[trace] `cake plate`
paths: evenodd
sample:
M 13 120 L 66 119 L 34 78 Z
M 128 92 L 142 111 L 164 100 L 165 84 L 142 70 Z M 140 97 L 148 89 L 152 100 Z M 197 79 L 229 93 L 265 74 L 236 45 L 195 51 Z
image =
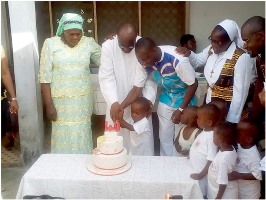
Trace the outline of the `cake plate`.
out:
M 127 164 L 119 168 L 115 169 L 103 169 L 97 168 L 91 161 L 87 167 L 88 170 L 93 173 L 99 175 L 107 176 L 111 176 L 121 174 L 127 171 L 131 168 L 132 165 L 130 161 L 128 161 Z

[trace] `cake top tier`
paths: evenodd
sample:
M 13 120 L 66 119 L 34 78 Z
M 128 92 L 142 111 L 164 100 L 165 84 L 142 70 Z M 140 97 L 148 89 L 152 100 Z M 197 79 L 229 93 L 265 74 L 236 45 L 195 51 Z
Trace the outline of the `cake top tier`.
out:
M 113 132 L 111 131 L 116 132 L 120 131 L 120 123 L 117 121 L 115 122 L 113 126 L 112 125 L 108 125 L 108 123 L 109 122 L 105 121 L 105 132 Z
M 111 139 L 115 137 L 117 137 L 117 132 L 115 131 L 106 131 L 105 130 L 104 135 L 108 141 L 108 139 Z

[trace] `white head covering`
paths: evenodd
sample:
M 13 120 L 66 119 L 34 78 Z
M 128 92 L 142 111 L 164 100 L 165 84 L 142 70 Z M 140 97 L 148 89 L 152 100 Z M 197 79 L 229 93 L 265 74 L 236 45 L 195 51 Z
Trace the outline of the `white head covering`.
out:
M 241 34 L 240 29 L 236 22 L 232 20 L 226 19 L 225 20 L 219 23 L 218 25 L 219 25 L 225 29 L 229 36 L 230 40 L 235 42 L 235 43 L 238 47 L 243 49 L 244 43 L 241 37 Z

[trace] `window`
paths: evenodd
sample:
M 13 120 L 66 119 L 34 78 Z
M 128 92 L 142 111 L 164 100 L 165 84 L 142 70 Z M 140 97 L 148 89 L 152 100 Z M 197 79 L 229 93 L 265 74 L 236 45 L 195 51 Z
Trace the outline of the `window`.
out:
M 84 31 L 86 36 L 94 37 L 96 41 L 101 45 L 104 41 L 104 37 L 109 33 L 115 32 L 120 24 L 124 22 L 132 22 L 139 30 L 139 35 L 150 37 L 159 45 L 177 45 L 182 34 L 184 34 L 186 29 L 186 2 L 182 1 L 154 1 L 156 2 L 148 1 L 140 2 L 142 1 L 59 1 L 41 2 L 35 1 L 36 8 L 37 28 L 38 35 L 39 49 L 40 50 L 45 39 L 54 35 L 55 35 L 59 20 L 64 13 L 71 12 L 77 13 L 82 15 L 84 19 Z

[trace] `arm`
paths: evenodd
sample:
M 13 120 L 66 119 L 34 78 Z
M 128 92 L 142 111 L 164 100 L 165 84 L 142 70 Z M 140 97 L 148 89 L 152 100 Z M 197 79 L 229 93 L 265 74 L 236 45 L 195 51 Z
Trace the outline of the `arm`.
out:
M 252 173 L 241 173 L 234 171 L 228 174 L 228 178 L 230 181 L 235 180 L 241 179 L 244 180 L 257 180 Z
M 190 175 L 191 178 L 195 180 L 200 180 L 206 176 L 208 172 L 209 167 L 212 162 L 213 161 L 210 161 L 208 160 L 205 166 L 201 172 L 199 173 L 195 173 Z
M 243 54 L 238 60 L 235 66 L 234 76 L 233 95 L 227 117 L 227 121 L 234 123 L 238 123 L 241 117 L 243 107 L 246 101 L 249 89 L 252 76 L 253 61 L 252 60 L 247 54 Z
M 122 108 L 125 108 L 131 104 L 135 99 L 141 95 L 143 87 L 144 87 L 147 77 L 147 73 L 143 67 L 141 66 L 139 62 L 136 62 L 136 71 L 133 88 L 131 90 L 121 104 Z
M 182 148 L 180 144 L 179 145 L 179 141 L 180 131 L 184 128 L 181 128 L 178 134 L 175 139 L 174 144 L 177 152 L 180 153 L 182 150 Z
M 205 66 L 206 63 L 208 58 L 211 53 L 210 48 L 212 46 L 209 46 L 205 48 L 201 53 L 197 54 L 196 54 L 193 52 L 191 52 L 191 53 L 188 58 L 189 58 L 189 60 L 194 69 L 197 69 L 198 67 Z
M 56 120 L 57 116 L 56 110 L 52 100 L 51 89 L 50 84 L 52 81 L 52 76 L 53 62 L 52 57 L 53 57 L 51 48 L 50 47 L 49 43 L 49 39 L 46 39 L 43 45 L 41 53 L 40 64 L 39 80 L 40 79 L 42 93 L 45 107 L 47 116 L 48 119 L 54 121 Z
M 215 199 L 222 199 L 222 197 L 226 188 L 227 185 L 219 184 L 219 189 L 217 195 Z
M 143 89 L 142 91 L 143 97 L 144 97 L 150 101 L 152 106 L 153 104 L 154 106 L 154 104 L 156 100 L 157 90 L 157 83 L 153 80 L 151 76 L 148 76 L 148 77 L 145 84 Z
M 16 113 L 19 107 L 16 99 L 12 99 L 17 97 L 16 96 L 16 95 L 13 83 L 10 72 L 8 67 L 6 55 L 4 50 L 2 46 L 1 51 L 1 77 L 4 85 L 7 91 L 11 98 L 10 109 L 11 109 L 11 113 Z
M 111 42 L 113 41 L 107 41 L 102 45 L 101 58 L 101 65 L 99 69 L 99 82 L 102 93 L 107 103 L 111 107 L 110 111 L 110 115 L 113 121 L 115 122 L 123 112 L 123 107 L 119 104 L 118 99 L 117 89 L 116 80 L 113 63 L 112 60 L 112 54 L 110 48 Z
M 209 51 L 211 46 L 206 47 L 201 53 L 197 54 L 196 54 L 193 52 L 184 47 L 177 47 L 176 50 L 177 53 L 186 57 L 188 57 L 190 62 L 194 69 L 196 69 L 201 66 L 205 66 L 206 63 L 209 55 Z
M 126 128 L 131 131 L 134 131 L 134 129 L 133 125 L 132 125 L 128 123 L 122 118 L 120 118 L 119 122 L 120 120 L 120 124 L 121 128 Z
M 195 82 L 191 85 L 188 86 L 186 90 L 186 92 L 184 96 L 184 98 L 180 106 L 180 108 L 184 108 L 187 107 L 189 103 L 195 94 L 196 91 L 198 86 L 198 82 L 196 78 L 195 77 Z M 177 110 L 174 111 L 171 118 L 174 124 L 175 123 L 179 123 L 180 121 L 181 111 L 177 109 Z
M 50 83 L 41 83 L 41 88 L 43 96 L 44 103 L 46 110 L 47 117 L 49 120 L 56 121 L 57 117 L 57 113 L 54 105 L 52 99 L 51 92 Z
M 188 59 L 189 58 L 185 58 L 181 57 L 180 60 L 180 61 L 175 68 L 175 70 L 177 74 L 181 79 L 182 81 L 188 85 L 188 86 L 185 93 L 184 98 L 180 106 L 180 108 L 183 108 L 187 106 L 195 94 L 196 91 L 198 86 L 198 81 L 197 81 L 195 72 Z M 181 111 L 177 110 L 173 112 L 172 116 L 171 120 L 172 118 L 173 123 L 179 123 L 180 121 Z
M 142 91 L 142 87 L 138 87 L 134 86 L 133 87 L 130 92 L 129 92 L 127 96 L 121 104 L 121 105 L 123 109 L 129 106 L 134 101 L 141 95 Z
M 250 173 L 240 173 L 236 171 L 234 171 L 228 174 L 228 179 L 231 180 L 236 180 L 240 179 L 245 180 L 262 180 L 262 174 L 260 168 L 260 162 L 259 164 L 260 158 L 255 156 L 253 157 L 254 161 L 251 162 L 246 164 L 247 168 Z
M 90 45 L 92 50 L 91 53 L 91 60 L 98 66 L 100 66 L 101 60 L 101 47 L 97 44 L 93 38 L 90 38 L 90 42 L 89 46 Z

